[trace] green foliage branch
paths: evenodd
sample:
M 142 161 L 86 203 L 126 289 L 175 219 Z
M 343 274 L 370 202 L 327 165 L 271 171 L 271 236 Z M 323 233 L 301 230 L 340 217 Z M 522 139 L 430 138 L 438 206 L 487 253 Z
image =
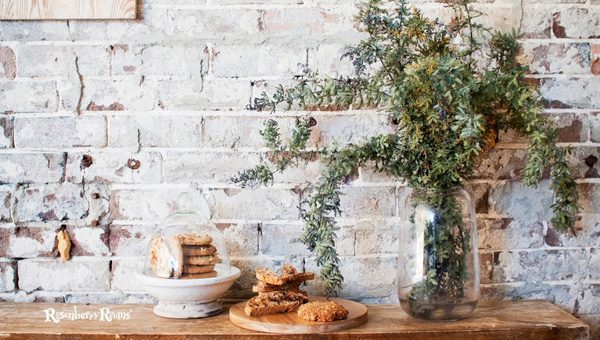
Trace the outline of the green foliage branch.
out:
M 454 0 L 448 4 L 455 12 L 455 16 L 449 24 L 426 18 L 420 11 L 410 8 L 405 0 L 396 0 L 390 7 L 381 0 L 369 0 L 360 4 L 355 20 L 358 29 L 368 34 L 366 38 L 346 51 L 343 57 L 352 61 L 356 72 L 352 77 L 330 78 L 308 70 L 290 89 L 279 86 L 271 96 L 265 93 L 255 100 L 253 109 L 272 112 L 279 110 L 323 110 L 376 109 L 386 112 L 396 125 L 395 132 L 371 137 L 360 143 L 317 150 L 326 167 L 303 203 L 302 216 L 306 223 L 302 240 L 315 254 L 328 295 L 335 294 L 341 287 L 343 280 L 335 247 L 336 217 L 340 212 L 341 185 L 360 166 L 373 165 L 376 169 L 394 177 L 405 179 L 410 187 L 444 191 L 457 186 L 473 175 L 479 155 L 495 146 L 499 130 L 511 128 L 530 139 L 528 158 L 523 177 L 525 184 L 534 186 L 539 183 L 546 169 L 550 169 L 555 196 L 552 223 L 559 231 L 572 230 L 578 210 L 576 185 L 567 161 L 567 151 L 556 145 L 557 131 L 551 119 L 542 115 L 543 109 L 536 88 L 525 81 L 526 68 L 516 62 L 519 45 L 515 33 L 492 32 L 476 22 L 481 13 L 472 8 L 473 0 Z M 313 157 L 306 147 L 316 119 L 302 116 L 298 118 L 290 136 L 284 138 L 276 120 L 268 118 L 261 133 L 269 150 L 272 165 L 265 162 L 238 174 L 233 180 L 243 186 L 272 184 L 274 174 Z

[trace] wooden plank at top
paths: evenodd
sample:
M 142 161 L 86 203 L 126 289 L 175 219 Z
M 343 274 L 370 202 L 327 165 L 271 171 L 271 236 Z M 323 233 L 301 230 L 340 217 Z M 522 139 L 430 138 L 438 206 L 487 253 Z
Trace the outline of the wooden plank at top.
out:
M 281 335 L 255 332 L 239 328 L 229 321 L 227 311 L 214 317 L 192 320 L 166 319 L 153 315 L 151 305 L 99 305 L 28 303 L 24 304 L 12 303 L 0 303 L 0 338 L 19 339 L 113 339 L 117 338 L 136 339 L 185 339 L 194 338 L 243 339 L 247 340 L 264 338 L 294 340 L 323 339 L 323 334 Z M 589 328 L 584 322 L 546 301 L 490 301 L 480 303 L 472 317 L 454 322 L 431 322 L 413 319 L 404 313 L 398 305 L 369 305 L 367 323 L 355 328 L 327 334 L 326 339 L 509 339 L 530 340 L 559 339 L 589 339 Z M 115 318 L 111 320 L 63 320 L 58 323 L 46 322 L 46 311 L 49 307 L 58 312 L 72 313 L 75 307 L 80 315 L 85 312 L 98 313 L 101 308 L 107 308 Z M 117 319 L 116 315 L 121 315 L 121 319 Z
M 136 15 L 136 0 L 0 0 L 0 20 L 34 20 L 57 19 L 135 19 Z

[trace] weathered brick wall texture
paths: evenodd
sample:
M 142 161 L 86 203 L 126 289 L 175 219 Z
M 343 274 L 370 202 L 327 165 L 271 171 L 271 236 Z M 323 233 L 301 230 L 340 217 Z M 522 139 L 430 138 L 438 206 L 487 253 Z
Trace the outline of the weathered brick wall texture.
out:
M 130 274 L 145 249 L 144 238 L 156 230 L 158 221 L 170 213 L 180 192 L 189 191 L 210 193 L 214 206 L 214 219 L 228 240 L 232 261 L 245 272 L 235 287 L 234 296 L 248 294 L 254 267 L 289 261 L 314 270 L 314 260 L 298 240 L 302 228 L 298 207 L 305 183 L 318 175 L 318 164 L 310 164 L 277 177 L 274 187 L 243 191 L 228 182 L 230 176 L 266 157 L 258 131 L 266 115 L 244 109 L 253 97 L 279 83 L 288 84 L 304 63 L 326 75 L 346 74 L 352 69 L 338 58 L 344 46 L 361 38 L 352 27 L 353 1 L 339 0 L 143 0 L 139 7 L 141 19 L 133 21 L 80 21 L 0 22 L 0 299 L 10 301 L 110 302 L 149 302 Z M 482 290 L 484 298 L 540 298 L 549 300 L 595 325 L 600 323 L 600 70 L 600 0 L 481 0 L 477 7 L 491 15 L 483 20 L 501 30 L 520 29 L 523 46 L 521 60 L 531 66 L 531 78 L 539 83 L 548 111 L 561 127 L 561 142 L 574 148 L 571 159 L 578 178 L 583 204 L 578 237 L 558 234 L 549 223 L 552 196 L 546 182 L 536 189 L 524 187 L 518 179 L 524 165 L 526 142 L 509 132 L 502 135 L 500 144 L 483 162 L 469 187 L 477 201 Z M 368 302 L 396 302 L 395 282 L 398 224 L 397 198 L 404 189 L 400 183 L 363 168 L 345 190 L 338 244 L 346 284 L 342 295 Z M 310 143 L 314 146 L 355 141 L 391 129 L 385 115 L 370 111 L 278 113 L 282 126 L 287 126 L 298 114 L 312 114 L 319 123 Z M 64 225 L 74 241 L 72 261 L 64 263 L 57 259 L 54 247 L 55 230 Z M 430 16 L 448 17 L 450 13 L 437 1 L 413 1 Z

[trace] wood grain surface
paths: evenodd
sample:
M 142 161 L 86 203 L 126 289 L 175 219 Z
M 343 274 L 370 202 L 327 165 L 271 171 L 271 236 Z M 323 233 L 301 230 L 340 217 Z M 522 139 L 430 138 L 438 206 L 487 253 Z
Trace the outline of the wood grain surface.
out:
M 364 305 L 353 301 L 341 299 L 332 299 L 341 304 L 349 313 L 347 319 L 327 323 L 306 321 L 297 317 L 297 312 L 293 312 L 282 314 L 275 314 L 258 317 L 248 317 L 244 311 L 246 302 L 241 302 L 230 307 L 229 314 L 230 320 L 236 325 L 246 329 L 264 332 L 283 334 L 299 334 L 326 333 L 349 329 L 362 325 L 368 320 L 367 307 Z M 310 301 L 314 301 L 319 299 L 311 298 Z
M 495 301 L 480 303 L 472 318 L 454 322 L 430 322 L 412 319 L 402 311 L 398 305 L 369 305 L 368 322 L 358 327 L 334 333 L 307 335 L 281 335 L 255 332 L 238 327 L 231 323 L 227 311 L 212 318 L 189 320 L 165 319 L 152 314 L 152 305 L 85 305 L 36 303 L 30 304 L 0 303 L 0 338 L 19 339 L 113 339 L 117 338 L 130 339 L 189 339 L 193 338 L 218 339 L 288 339 L 295 340 L 318 339 L 501 339 L 585 339 L 589 337 L 589 330 L 586 324 L 558 307 L 544 301 Z M 109 308 L 112 313 L 130 312 L 131 318 L 127 320 L 98 321 L 82 320 L 71 321 L 65 320 L 59 323 L 45 322 L 45 309 L 53 308 L 57 311 L 71 311 L 75 305 L 79 312 L 96 312 L 101 308 Z
M 135 19 L 136 15 L 136 0 L 0 0 L 0 20 L 32 20 L 55 19 Z

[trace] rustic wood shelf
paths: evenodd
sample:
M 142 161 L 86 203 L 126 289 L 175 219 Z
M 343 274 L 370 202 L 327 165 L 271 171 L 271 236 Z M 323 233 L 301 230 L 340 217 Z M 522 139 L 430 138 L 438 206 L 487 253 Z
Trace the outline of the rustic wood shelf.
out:
M 414 320 L 401 311 L 398 305 L 369 305 L 369 321 L 365 325 L 350 330 L 324 335 L 277 335 L 248 331 L 237 327 L 229 321 L 227 311 L 213 318 L 194 320 L 183 320 L 163 319 L 152 314 L 152 305 L 105 305 L 33 304 L 0 303 L 0 338 L 29 339 L 33 338 L 54 339 L 112 339 L 116 338 L 135 339 L 182 339 L 203 337 L 213 339 L 258 339 L 262 338 L 309 339 L 325 338 L 330 339 L 530 339 L 585 339 L 589 337 L 589 329 L 585 323 L 550 303 L 543 301 L 496 301 L 480 303 L 473 318 L 455 322 L 429 322 Z M 57 312 L 73 312 L 75 306 L 78 313 L 87 312 L 99 312 L 99 308 L 107 308 L 113 313 L 130 316 L 130 320 L 118 320 L 114 319 L 110 322 L 95 320 L 64 320 L 59 323 L 46 322 L 46 309 L 52 308 Z

